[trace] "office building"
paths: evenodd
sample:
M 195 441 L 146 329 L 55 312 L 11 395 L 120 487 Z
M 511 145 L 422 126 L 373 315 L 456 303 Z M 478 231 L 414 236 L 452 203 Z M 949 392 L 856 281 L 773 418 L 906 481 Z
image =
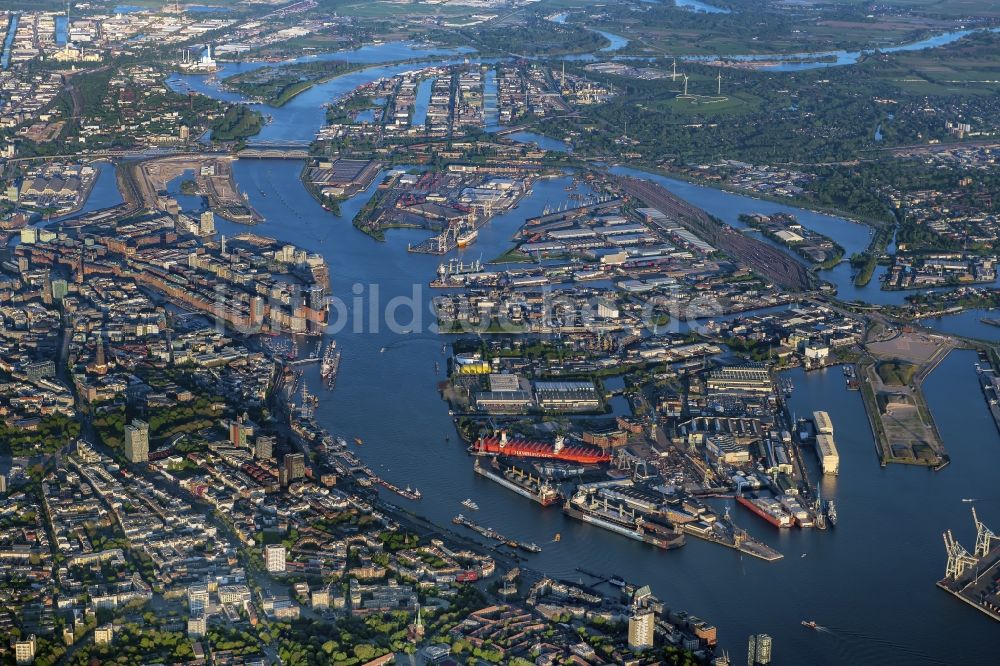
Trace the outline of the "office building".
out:
M 285 454 L 284 460 L 285 478 L 287 483 L 305 477 L 305 465 L 304 454 L 298 453 Z
M 270 460 L 273 456 L 273 451 L 276 440 L 274 437 L 268 436 L 258 436 L 254 443 L 254 458 L 262 460 Z
M 276 544 L 270 544 L 265 547 L 265 557 L 266 569 L 268 572 L 275 573 L 285 572 L 286 568 L 286 551 L 284 546 Z
M 244 447 L 248 446 L 250 437 L 253 435 L 253 428 L 251 424 L 245 421 L 242 417 L 228 421 L 229 440 L 233 445 Z
M 200 217 L 199 226 L 199 236 L 207 236 L 215 233 L 214 213 L 209 210 L 203 212 Z
M 114 629 L 112 624 L 109 623 L 96 628 L 95 631 L 94 641 L 96 645 L 105 645 L 109 644 L 113 641 L 114 633 Z
M 149 444 L 149 427 L 147 423 L 137 419 L 133 419 L 132 423 L 125 426 L 125 455 L 128 460 L 133 463 L 148 462 Z
M 62 279 L 55 279 L 51 281 L 51 293 L 53 301 L 62 301 L 68 294 L 68 284 L 66 280 Z
M 187 623 L 187 635 L 191 638 L 199 638 L 205 635 L 207 631 L 207 619 L 205 615 L 189 616 Z
M 655 614 L 651 609 L 639 608 L 635 608 L 632 613 L 629 619 L 628 630 L 628 647 L 634 651 L 638 651 L 650 648 L 654 646 L 655 620 Z
M 209 593 L 208 586 L 203 583 L 190 585 L 187 590 L 189 612 L 191 616 L 201 615 L 207 613 L 209 605 Z
M 31 664 L 34 660 L 37 646 L 35 634 L 31 634 L 27 639 L 14 642 L 15 660 L 17 665 L 22 665 Z

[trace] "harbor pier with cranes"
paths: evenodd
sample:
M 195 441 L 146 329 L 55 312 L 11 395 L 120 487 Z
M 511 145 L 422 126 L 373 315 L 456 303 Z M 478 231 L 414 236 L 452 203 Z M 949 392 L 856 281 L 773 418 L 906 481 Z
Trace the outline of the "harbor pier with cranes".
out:
M 943 535 L 948 557 L 946 567 L 945 577 L 937 582 L 937 586 L 997 621 L 1000 621 L 1000 536 L 995 533 L 981 521 L 973 506 L 972 514 L 976 529 L 976 542 L 973 552 L 969 553 L 954 537 L 949 529 Z

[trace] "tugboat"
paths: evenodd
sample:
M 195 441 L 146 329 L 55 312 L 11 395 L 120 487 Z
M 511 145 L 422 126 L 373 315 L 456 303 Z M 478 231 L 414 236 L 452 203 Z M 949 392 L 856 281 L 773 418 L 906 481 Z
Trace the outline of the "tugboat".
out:
M 817 629 L 818 627 L 817 623 L 814 621 L 808 620 L 804 620 L 801 622 L 802 626 L 812 629 Z

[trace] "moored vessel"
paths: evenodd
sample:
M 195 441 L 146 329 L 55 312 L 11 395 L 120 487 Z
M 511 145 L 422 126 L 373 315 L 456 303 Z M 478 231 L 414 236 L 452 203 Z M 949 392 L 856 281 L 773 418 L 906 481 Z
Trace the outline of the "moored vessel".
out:
M 492 465 L 497 469 L 492 469 L 482 466 L 477 458 L 474 464 L 474 471 L 506 488 L 515 492 L 544 506 L 551 506 L 562 499 L 562 493 L 556 486 L 515 466 L 510 465 L 501 470 L 496 460 Z
M 748 498 L 742 495 L 736 495 L 737 502 L 776 527 L 783 528 L 787 528 L 791 527 L 793 522 L 792 518 L 777 501 L 769 498 Z
M 557 436 L 553 444 L 514 437 L 509 437 L 505 431 L 501 431 L 499 437 L 495 435 L 479 437 L 470 448 L 471 452 L 478 455 L 501 455 L 515 457 L 540 458 L 554 459 L 587 464 L 595 464 L 609 462 L 611 457 L 608 452 L 600 448 L 581 444 L 566 444 L 563 436 Z
M 335 340 L 331 340 L 327 346 L 325 351 L 322 357 L 320 371 L 321 378 L 328 389 L 332 389 L 335 387 L 341 356 L 341 351 L 337 348 Z
M 458 247 L 466 247 L 474 242 L 478 236 L 478 230 L 472 229 L 457 236 L 456 240 Z

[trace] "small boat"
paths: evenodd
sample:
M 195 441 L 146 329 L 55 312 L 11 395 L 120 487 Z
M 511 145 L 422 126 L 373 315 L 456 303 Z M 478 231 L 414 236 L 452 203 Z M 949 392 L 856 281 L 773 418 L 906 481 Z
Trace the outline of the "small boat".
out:
M 356 445 L 360 446 L 363 444 L 363 440 L 360 437 L 356 437 L 355 440 L 354 439 Z
M 802 626 L 812 629 L 817 629 L 818 627 L 817 623 L 814 621 L 808 620 L 804 620 L 801 622 Z
M 976 502 L 977 500 L 973 498 L 964 498 L 963 497 L 962 502 L 969 503 Z
M 623 589 L 626 585 L 626 581 L 621 577 L 617 575 L 612 575 L 608 582 L 612 585 Z
M 561 541 L 561 533 L 557 533 L 554 538 L 554 542 L 557 542 Z
M 470 498 L 467 498 L 460 503 L 471 510 L 475 511 L 479 509 L 479 505 Z

